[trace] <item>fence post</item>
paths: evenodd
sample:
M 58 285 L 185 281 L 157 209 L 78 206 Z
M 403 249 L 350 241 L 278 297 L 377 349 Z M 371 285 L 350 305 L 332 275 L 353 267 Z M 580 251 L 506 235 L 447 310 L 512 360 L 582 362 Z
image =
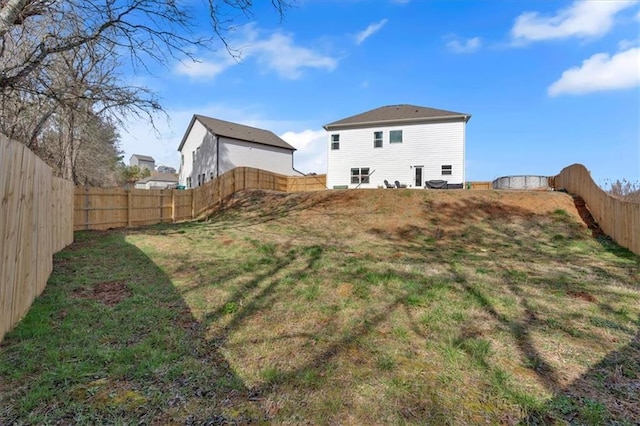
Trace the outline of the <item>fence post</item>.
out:
M 171 189 L 171 219 L 172 223 L 175 223 L 175 189 Z
M 127 188 L 127 227 L 131 227 L 132 225 L 132 205 L 131 207 L 132 201 L 132 197 L 131 190 Z
M 191 219 L 194 219 L 195 217 L 195 190 L 193 187 L 190 191 L 191 197 Z
M 233 185 L 233 189 L 232 193 L 233 195 L 236 191 L 236 174 L 234 169 L 231 173 Z
M 85 220 L 85 230 L 89 230 L 89 205 L 90 207 L 89 198 L 89 189 L 88 185 L 85 185 L 84 210 L 85 210 L 84 214 Z

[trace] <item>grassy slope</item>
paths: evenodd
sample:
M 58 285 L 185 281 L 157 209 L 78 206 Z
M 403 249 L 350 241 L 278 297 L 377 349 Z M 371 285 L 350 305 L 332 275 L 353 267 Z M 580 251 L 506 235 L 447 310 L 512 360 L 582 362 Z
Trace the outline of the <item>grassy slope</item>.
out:
M 479 191 L 352 191 L 283 195 L 252 192 L 238 198 L 209 222 L 158 227 L 132 232 L 78 233 L 74 245 L 56 256 L 56 266 L 46 291 L 19 326 L 5 338 L 0 352 L 0 423 L 86 423 L 244 423 L 263 420 L 281 423 L 408 424 L 551 423 L 595 424 L 640 421 L 638 380 L 640 376 L 640 275 L 638 258 L 607 240 L 595 239 L 580 220 L 571 198 L 565 194 Z

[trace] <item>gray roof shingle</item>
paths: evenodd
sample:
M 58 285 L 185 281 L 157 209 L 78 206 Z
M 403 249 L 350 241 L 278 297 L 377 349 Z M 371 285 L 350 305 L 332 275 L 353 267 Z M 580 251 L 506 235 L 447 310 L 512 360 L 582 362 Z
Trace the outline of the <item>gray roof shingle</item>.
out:
M 188 129 L 184 136 L 178 149 L 180 151 L 193 124 L 196 119 L 202 123 L 210 132 L 217 135 L 254 143 L 288 149 L 293 151 L 297 150 L 285 141 L 270 131 L 240 124 L 217 119 L 196 114 L 193 117 Z
M 403 104 L 385 106 L 339 120 L 325 125 L 324 128 L 329 131 L 332 128 L 368 125 L 378 125 L 409 122 L 417 122 L 444 119 L 462 119 L 466 121 L 470 118 L 470 114 L 456 112 L 412 105 Z

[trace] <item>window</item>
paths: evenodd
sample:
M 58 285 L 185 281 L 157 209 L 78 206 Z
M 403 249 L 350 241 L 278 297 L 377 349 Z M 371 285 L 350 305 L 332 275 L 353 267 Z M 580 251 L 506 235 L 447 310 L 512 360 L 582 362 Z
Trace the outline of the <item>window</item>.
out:
M 184 165 L 184 154 L 181 154 L 181 165 Z
M 201 184 L 201 176 L 202 175 L 198 174 L 198 179 L 197 177 L 198 181 L 198 186 L 202 185 Z
M 213 180 L 214 178 L 214 174 L 212 171 L 210 174 L 210 180 Z
M 442 175 L 452 175 L 452 165 L 442 165 Z
M 403 141 L 403 137 L 402 130 L 393 130 L 389 132 L 389 142 L 392 143 L 402 143 Z
M 192 163 L 195 164 L 196 158 L 196 151 L 192 151 Z
M 331 137 L 331 149 L 334 150 L 339 150 L 340 140 L 340 135 L 338 134 L 332 134 Z
M 204 185 L 206 179 L 206 175 L 204 172 L 202 175 L 202 184 Z
M 383 145 L 383 132 L 381 131 L 377 131 L 375 132 L 374 133 L 374 148 L 381 148 Z
M 187 188 L 191 188 L 191 177 L 187 177 L 186 180 L 186 186 Z
M 351 168 L 351 183 L 354 184 L 369 183 L 369 168 Z

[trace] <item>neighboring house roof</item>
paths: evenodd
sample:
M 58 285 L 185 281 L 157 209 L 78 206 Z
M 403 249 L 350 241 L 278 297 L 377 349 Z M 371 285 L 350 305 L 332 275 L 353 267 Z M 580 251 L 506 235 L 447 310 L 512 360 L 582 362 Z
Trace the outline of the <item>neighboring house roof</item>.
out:
M 192 119 L 178 149 L 181 150 L 192 127 L 196 119 L 201 123 L 212 133 L 216 135 L 254 143 L 288 149 L 293 151 L 297 150 L 295 148 L 270 131 L 204 116 L 196 114 Z
M 155 162 L 154 158 L 150 156 L 134 154 L 130 157 L 132 158 L 135 157 L 139 160 L 153 162 Z
M 399 124 L 415 122 L 436 121 L 446 119 L 463 119 L 466 123 L 472 115 L 456 112 L 437 109 L 433 108 L 403 104 L 401 105 L 395 105 L 385 106 L 330 123 L 324 126 L 325 130 L 329 130 L 333 128 L 348 127 L 356 127 L 370 125 Z
M 178 178 L 175 174 L 171 173 L 158 173 L 158 174 L 144 178 L 134 183 L 139 184 L 144 184 L 150 182 L 169 182 L 176 183 L 178 182 Z

